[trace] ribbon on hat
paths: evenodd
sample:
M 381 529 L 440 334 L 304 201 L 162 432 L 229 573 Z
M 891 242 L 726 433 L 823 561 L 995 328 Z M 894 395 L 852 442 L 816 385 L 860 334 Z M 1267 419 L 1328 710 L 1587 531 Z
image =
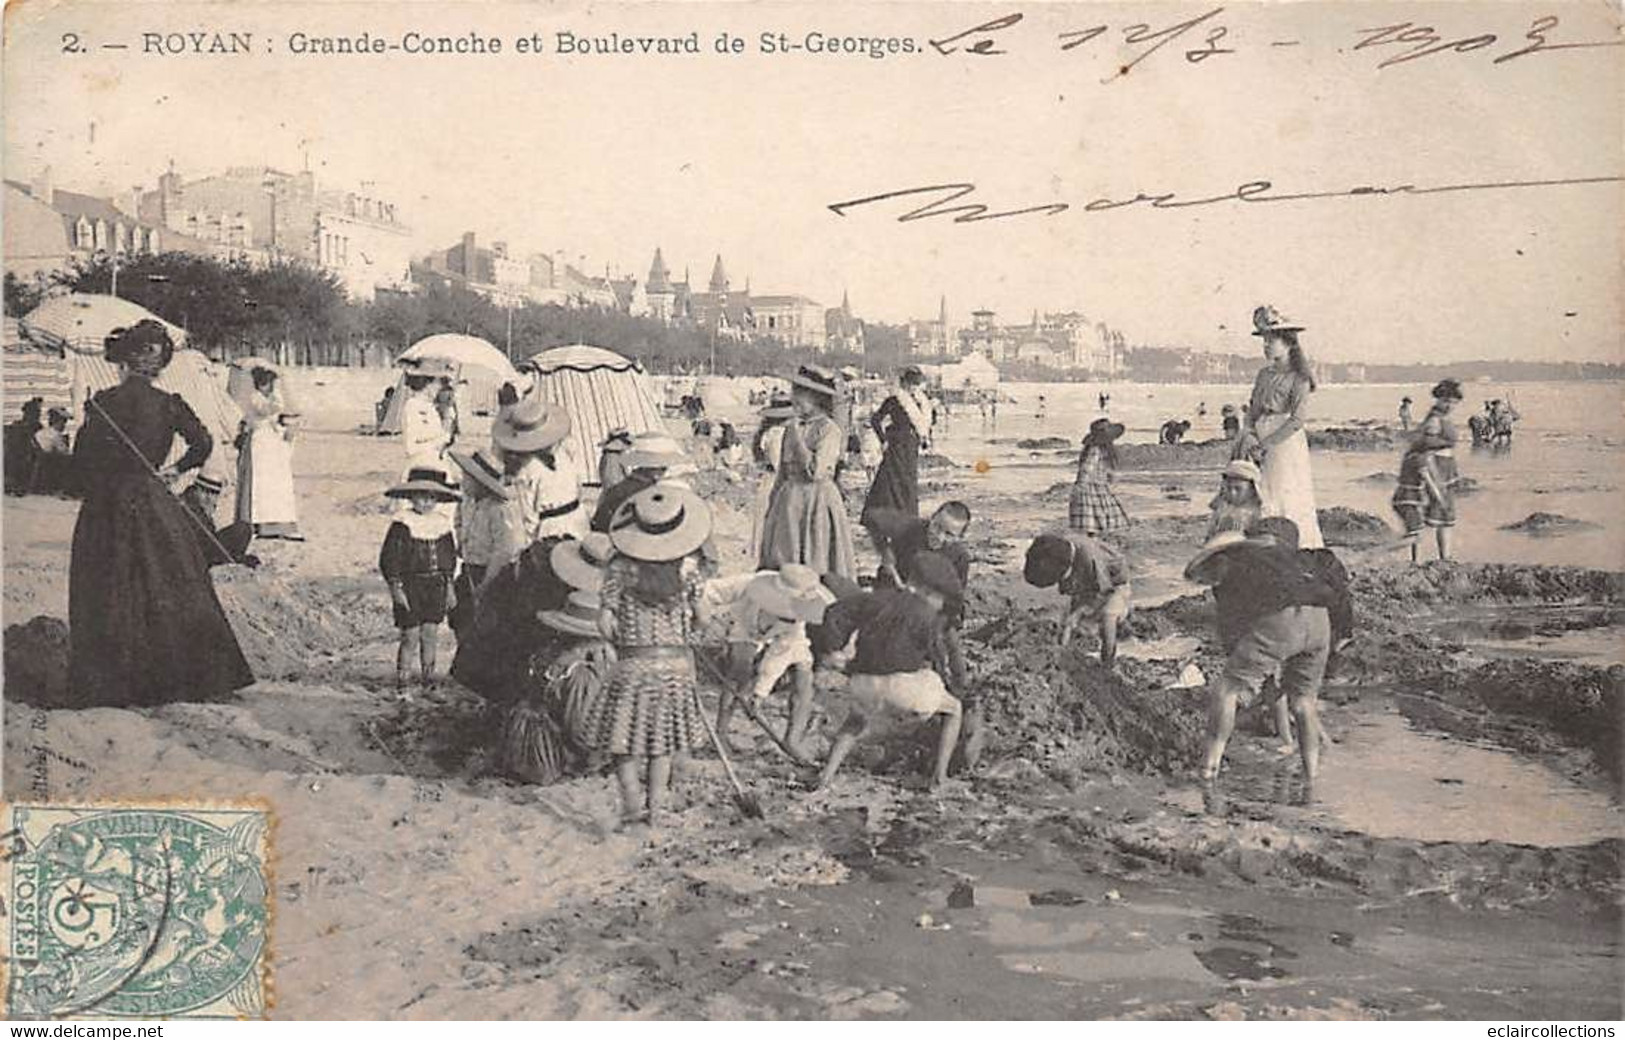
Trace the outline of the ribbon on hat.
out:
M 635 527 L 640 531 L 647 534 L 658 535 L 669 533 L 679 528 L 685 520 L 686 508 L 681 506 L 671 520 L 646 524 L 638 515 L 635 507 L 627 510 L 626 515 L 618 521 L 612 521 L 612 530 L 622 530 L 628 527 Z

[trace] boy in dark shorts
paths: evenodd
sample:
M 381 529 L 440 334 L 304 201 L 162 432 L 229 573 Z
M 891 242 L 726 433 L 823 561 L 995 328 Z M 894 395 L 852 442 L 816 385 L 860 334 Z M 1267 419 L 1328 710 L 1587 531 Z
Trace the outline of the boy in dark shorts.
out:
M 1268 678 L 1279 672 L 1281 689 L 1297 725 L 1305 801 L 1311 799 L 1322 744 L 1317 699 L 1333 643 L 1329 607 L 1337 603 L 1337 591 L 1297 547 L 1297 526 L 1285 518 L 1269 518 L 1254 525 L 1246 535 L 1225 531 L 1213 537 L 1185 568 L 1188 579 L 1213 586 L 1221 642 L 1228 655 L 1223 675 L 1211 691 L 1208 738 L 1201 774 L 1204 784 L 1214 786 L 1234 723 L 1238 703 L 1250 703 Z
M 1028 584 L 1041 588 L 1054 587 L 1069 601 L 1060 628 L 1060 646 L 1069 645 L 1074 628 L 1083 620 L 1097 622 L 1100 639 L 1102 664 L 1111 667 L 1115 659 L 1118 626 L 1131 610 L 1131 590 L 1127 565 L 1119 553 L 1105 543 L 1085 533 L 1076 531 L 1065 534 L 1042 534 L 1029 546 L 1024 563 L 1024 578 Z

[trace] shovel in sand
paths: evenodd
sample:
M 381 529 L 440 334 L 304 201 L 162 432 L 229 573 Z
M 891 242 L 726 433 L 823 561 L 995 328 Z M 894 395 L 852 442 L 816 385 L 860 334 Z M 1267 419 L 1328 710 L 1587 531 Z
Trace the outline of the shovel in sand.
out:
M 775 732 L 765 718 L 761 715 L 760 710 L 753 698 L 738 694 L 713 662 L 701 656 L 696 655 L 709 676 L 720 688 L 719 698 L 727 698 L 732 697 L 739 705 L 749 719 L 761 729 L 781 752 L 798 765 L 806 766 L 810 764 L 790 748 L 785 740 Z
M 727 752 L 707 712 L 702 704 L 698 705 L 700 717 L 711 741 L 718 754 L 734 791 L 735 803 L 745 817 L 761 819 L 766 816 L 757 796 L 745 790 L 735 771 Z

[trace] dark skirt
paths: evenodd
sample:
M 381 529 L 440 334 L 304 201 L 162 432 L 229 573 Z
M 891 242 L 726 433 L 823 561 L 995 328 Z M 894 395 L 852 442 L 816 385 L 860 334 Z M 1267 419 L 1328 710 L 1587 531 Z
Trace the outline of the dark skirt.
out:
M 1427 452 L 1409 452 L 1402 460 L 1398 484 L 1390 503 L 1404 525 L 1407 535 L 1415 535 L 1426 527 L 1447 527 L 1455 525 L 1457 518 L 1454 489 L 1459 480 L 1459 469 L 1453 456 Z
M 894 510 L 903 512 L 910 516 L 917 516 L 919 511 L 918 470 L 920 443 L 918 438 L 904 434 L 894 434 L 891 442 L 885 451 L 865 500 L 859 522 L 868 527 L 873 510 Z
M 89 490 L 75 526 L 70 567 L 70 690 L 79 706 L 137 706 L 218 699 L 255 682 L 211 583 L 192 514 L 148 474 L 108 477 Z

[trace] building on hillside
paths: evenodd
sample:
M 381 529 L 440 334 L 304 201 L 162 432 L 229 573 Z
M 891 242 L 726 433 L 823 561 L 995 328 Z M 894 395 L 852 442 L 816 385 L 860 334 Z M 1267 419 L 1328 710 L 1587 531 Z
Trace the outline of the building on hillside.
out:
M 216 258 L 261 263 L 290 260 L 331 272 L 352 298 L 371 299 L 379 289 L 397 291 L 408 287 L 411 262 L 410 230 L 400 220 L 394 205 L 365 193 L 319 189 L 313 173 L 307 170 L 292 174 L 269 167 L 233 167 L 220 174 L 186 181 L 170 166 L 153 191 L 138 192 L 138 213 L 142 220 L 202 244 L 201 251 Z
M 831 352 L 842 352 L 860 354 L 865 351 L 865 332 L 864 323 L 853 315 L 848 293 L 844 291 L 841 306 L 825 312 L 824 325 L 826 342 L 825 349 Z
M 592 307 L 622 310 L 621 298 L 608 274 L 603 277 L 591 276 L 565 261 L 564 252 L 556 250 L 550 254 L 540 253 L 532 254 L 529 260 L 529 283 L 528 298 L 535 303 L 583 308 Z
M 715 260 L 706 293 L 689 292 L 687 276 L 678 288 L 674 303 L 680 314 L 703 330 L 726 339 L 743 339 L 751 332 L 753 322 L 748 281 L 743 291 L 734 292 L 719 253 Z
M 822 304 L 805 296 L 790 294 L 747 296 L 747 306 L 751 315 L 751 329 L 756 335 L 776 340 L 786 347 L 813 349 L 822 352 L 828 348 L 828 336 L 826 326 L 826 310 Z
M 672 281 L 660 248 L 657 245 L 644 288 L 645 309 L 642 314 L 657 321 L 669 324 L 678 317 L 677 298 L 677 286 Z
M 5 269 L 21 277 L 67 270 L 77 261 L 87 261 L 99 255 L 149 254 L 178 249 L 193 250 L 202 244 L 143 221 L 111 199 L 56 188 L 47 167 L 31 182 L 5 181 Z
M 911 319 L 907 326 L 908 349 L 910 354 L 916 356 L 943 357 L 958 353 L 958 338 L 949 323 L 945 295 L 940 300 L 938 317 L 934 320 L 924 319 Z
M 506 242 L 496 241 L 489 248 L 479 247 L 476 233 L 467 231 L 456 244 L 429 254 L 415 270 L 416 279 L 427 282 L 434 280 L 473 292 L 501 307 L 519 307 L 529 298 L 533 279 L 533 263 L 509 257 Z

